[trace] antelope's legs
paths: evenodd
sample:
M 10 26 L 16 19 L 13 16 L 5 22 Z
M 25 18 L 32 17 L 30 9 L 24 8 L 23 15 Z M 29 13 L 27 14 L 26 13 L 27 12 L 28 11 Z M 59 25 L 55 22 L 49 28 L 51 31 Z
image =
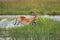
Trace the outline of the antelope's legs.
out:
M 17 22 L 17 21 L 17 18 L 14 24 L 15 26 Z
M 18 21 L 17 22 L 17 18 L 14 24 L 15 26 L 17 24 L 18 26 L 19 23 L 24 24 L 22 22 Z

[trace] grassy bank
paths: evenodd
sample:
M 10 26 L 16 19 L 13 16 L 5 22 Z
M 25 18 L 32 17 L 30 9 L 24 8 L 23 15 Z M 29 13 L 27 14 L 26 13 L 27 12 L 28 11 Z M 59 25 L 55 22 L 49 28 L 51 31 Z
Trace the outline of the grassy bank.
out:
M 37 22 L 35 26 L 27 25 L 26 25 L 23 27 L 12 28 L 7 30 L 6 33 L 7 31 L 7 35 L 10 35 L 8 36 L 12 38 L 12 39 L 16 38 L 14 39 L 21 40 L 60 40 L 60 22 L 55 21 L 48 19 L 44 18 L 40 18 Z M 1 33 L 1 32 L 0 31 L 0 33 Z
M 30 12 L 37 12 L 39 14 L 44 14 L 55 15 L 55 14 L 59 15 L 60 13 L 60 2 L 43 2 L 37 1 L 35 2 L 0 2 L 0 12 L 1 16 L 3 14 L 7 15 L 5 14 L 15 14 L 13 15 L 18 14 L 30 14 Z

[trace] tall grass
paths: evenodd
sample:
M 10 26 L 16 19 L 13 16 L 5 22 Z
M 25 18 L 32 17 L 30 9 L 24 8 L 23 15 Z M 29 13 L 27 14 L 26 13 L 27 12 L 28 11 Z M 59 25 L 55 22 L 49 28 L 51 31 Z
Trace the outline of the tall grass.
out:
M 40 14 L 50 14 L 48 15 L 54 14 L 52 15 L 57 14 L 59 15 L 60 13 L 60 2 L 42 2 L 38 1 L 40 2 L 31 2 L 33 3 L 29 2 L 0 2 L 0 14 L 30 14 L 31 10 L 32 12 L 36 12 Z

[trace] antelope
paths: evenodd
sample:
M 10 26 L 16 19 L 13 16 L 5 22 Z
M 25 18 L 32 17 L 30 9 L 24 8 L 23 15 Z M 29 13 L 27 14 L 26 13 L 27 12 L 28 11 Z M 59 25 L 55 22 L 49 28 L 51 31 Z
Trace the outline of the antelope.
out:
M 20 23 L 25 24 L 29 24 L 33 25 L 37 23 L 35 21 L 39 18 L 35 15 L 33 15 L 34 17 L 27 18 L 24 16 L 19 16 L 16 20 L 15 24 L 14 25 L 18 22 L 18 25 Z

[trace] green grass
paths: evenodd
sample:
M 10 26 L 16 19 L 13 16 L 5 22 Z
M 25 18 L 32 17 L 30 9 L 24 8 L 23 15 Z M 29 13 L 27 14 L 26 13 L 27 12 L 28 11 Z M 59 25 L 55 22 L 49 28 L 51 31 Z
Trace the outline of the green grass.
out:
M 47 14 L 52 15 L 56 14 L 59 15 L 60 13 L 60 2 L 42 2 L 38 1 L 40 2 L 31 2 L 33 3 L 27 2 L 0 2 L 0 14 L 6 14 L 4 15 L 9 14 L 15 14 L 13 15 L 18 14 L 30 14 L 30 12 L 37 12 L 39 14 Z
M 21 40 L 60 40 L 60 22 L 55 21 L 48 19 L 44 18 L 40 18 L 36 23 L 37 24 L 33 26 L 31 25 L 26 25 L 23 27 L 19 27 L 15 28 L 7 29 L 8 32 L 7 33 L 10 37 L 15 38 L 18 40 L 20 39 Z

